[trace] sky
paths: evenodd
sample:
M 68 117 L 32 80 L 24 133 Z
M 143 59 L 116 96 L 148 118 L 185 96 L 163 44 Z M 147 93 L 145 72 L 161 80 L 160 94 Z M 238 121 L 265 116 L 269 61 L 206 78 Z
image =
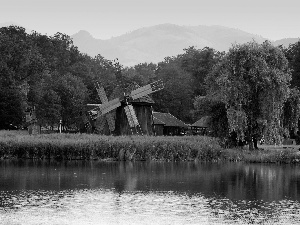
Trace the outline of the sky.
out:
M 284 38 L 296 38 L 300 37 L 300 4 L 299 0 L 219 0 L 1 0 L 0 9 L 0 25 L 9 22 L 13 22 L 30 30 L 34 30 L 42 34 L 52 35 L 58 32 L 64 33 L 71 36 L 81 30 L 87 30 L 94 38 L 101 39 L 107 39 L 127 33 L 140 28 L 166 23 L 195 26 L 200 25 L 218 25 L 238 29 L 267 38 L 273 41 Z

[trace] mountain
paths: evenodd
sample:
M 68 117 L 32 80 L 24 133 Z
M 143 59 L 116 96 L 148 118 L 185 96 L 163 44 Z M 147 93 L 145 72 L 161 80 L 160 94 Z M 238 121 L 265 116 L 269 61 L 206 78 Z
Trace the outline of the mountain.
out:
M 220 51 L 227 51 L 231 47 L 233 43 L 245 43 L 254 40 L 261 43 L 267 39 L 257 35 L 248 33 L 241 30 L 220 26 L 182 26 L 171 24 L 163 24 L 154 26 L 141 28 L 126 34 L 106 40 L 96 39 L 91 34 L 86 31 L 82 30 L 71 36 L 75 45 L 82 52 L 92 56 L 100 54 L 106 58 L 112 60 L 118 58 L 121 64 L 127 66 L 131 66 L 145 62 L 151 62 L 156 63 L 164 60 L 165 57 L 171 56 L 175 56 L 184 52 L 184 49 L 190 46 L 194 46 L 199 49 L 208 46 Z M 287 38 L 272 42 L 275 46 L 282 45 L 287 48 L 292 43 L 299 41 L 299 38 Z M 23 26 L 13 22 L 9 22 L 7 23 L 0 23 L 0 27 L 12 25 Z M 31 31 L 31 29 L 26 28 L 27 33 Z
M 287 46 L 288 48 L 290 44 L 293 44 L 299 41 L 300 39 L 300 38 L 284 38 L 286 39 L 282 39 L 272 42 L 274 46 L 278 46 L 281 45 L 287 48 Z
M 236 29 L 219 26 L 182 26 L 171 24 L 162 24 L 154 26 L 142 28 L 123 35 L 106 40 L 95 39 L 86 31 L 81 31 L 71 36 L 75 45 L 78 46 L 79 50 L 92 56 L 99 54 L 108 59 L 113 59 L 118 58 L 121 64 L 128 66 L 130 66 L 145 62 L 151 62 L 156 63 L 163 60 L 166 56 L 175 56 L 184 52 L 183 48 L 187 48 L 190 46 L 194 46 L 199 49 L 208 46 L 220 51 L 226 51 L 231 47 L 233 43 L 244 43 L 254 40 L 261 43 L 267 39 L 265 38 Z

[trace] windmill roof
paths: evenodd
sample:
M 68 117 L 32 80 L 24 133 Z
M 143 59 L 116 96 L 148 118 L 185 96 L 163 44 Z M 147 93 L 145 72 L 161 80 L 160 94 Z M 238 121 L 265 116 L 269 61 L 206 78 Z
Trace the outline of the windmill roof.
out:
M 209 116 L 205 116 L 203 117 L 191 125 L 191 126 L 198 127 L 209 127 L 209 122 L 211 117 Z
M 124 92 L 127 95 L 129 95 L 130 92 L 140 87 L 138 84 L 134 83 L 133 83 L 128 86 L 129 87 L 123 88 L 125 87 L 118 86 L 114 89 L 110 97 L 110 100 L 116 98 L 120 98 L 121 100 L 124 96 Z M 134 99 L 129 100 L 129 102 L 138 103 L 140 102 L 153 104 L 155 103 L 152 98 L 148 95 L 146 95 L 139 98 L 132 100 Z
M 187 127 L 187 125 L 182 121 L 177 118 L 169 113 L 153 112 L 153 116 L 154 124 L 158 125 L 161 124 L 165 125 L 165 126 L 182 127 Z

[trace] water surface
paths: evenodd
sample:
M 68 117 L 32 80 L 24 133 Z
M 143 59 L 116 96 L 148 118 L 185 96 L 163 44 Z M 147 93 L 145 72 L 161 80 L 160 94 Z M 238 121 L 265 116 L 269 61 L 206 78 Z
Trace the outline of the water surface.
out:
M 300 185 L 300 167 L 293 165 L 222 163 L 191 163 L 183 162 L 179 163 L 145 162 L 45 162 L 23 161 L 0 161 L 0 224 L 300 224 Z

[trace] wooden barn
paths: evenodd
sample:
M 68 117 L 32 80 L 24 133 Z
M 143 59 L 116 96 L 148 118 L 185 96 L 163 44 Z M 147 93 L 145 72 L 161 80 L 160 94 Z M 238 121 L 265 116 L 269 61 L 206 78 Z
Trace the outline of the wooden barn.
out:
M 157 136 L 163 136 L 164 134 L 164 127 L 166 123 L 157 118 L 158 117 L 160 116 L 155 117 L 155 115 L 159 115 L 158 114 L 157 112 L 153 112 L 153 126 L 154 134 Z
M 178 135 L 183 135 L 187 129 L 188 127 L 185 123 L 169 113 L 153 112 L 153 122 L 155 134 L 159 136 L 160 135 L 171 135 L 169 136 Z
M 205 116 L 203 117 L 191 125 L 191 130 L 193 135 L 207 135 L 209 131 L 208 132 L 210 119 L 211 117 L 209 116 Z

